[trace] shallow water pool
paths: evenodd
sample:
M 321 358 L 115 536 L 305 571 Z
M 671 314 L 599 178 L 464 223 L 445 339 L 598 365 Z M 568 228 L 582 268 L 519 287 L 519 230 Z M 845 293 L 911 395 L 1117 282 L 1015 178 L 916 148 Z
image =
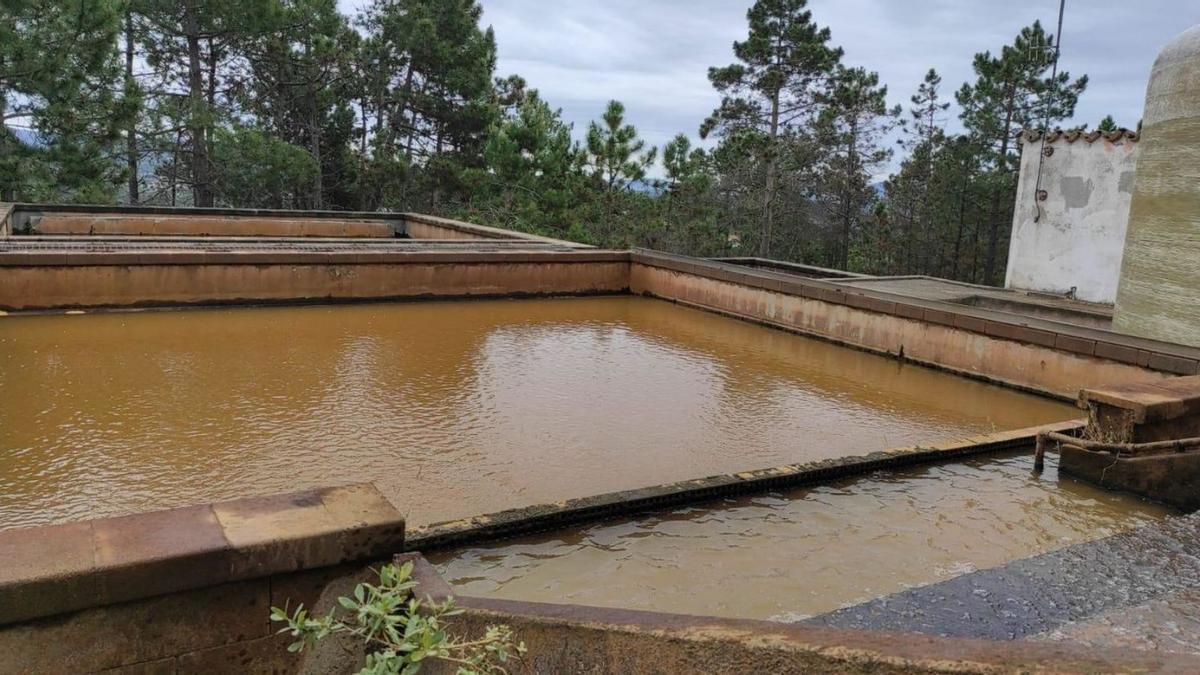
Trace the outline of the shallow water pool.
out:
M 557 602 L 704 615 L 794 621 L 896 592 L 1121 532 L 1169 516 L 1165 508 L 1057 476 L 1052 457 L 1043 475 L 1032 475 L 1032 459 L 1027 453 L 879 473 L 818 487 L 734 499 L 458 550 L 427 554 L 459 594 L 531 601 Z
M 0 529 L 80 519 L 371 480 L 417 525 L 521 506 L 717 474 L 841 456 L 1069 419 L 1078 413 L 1068 405 L 660 301 L 633 297 L 210 309 L 0 317 Z

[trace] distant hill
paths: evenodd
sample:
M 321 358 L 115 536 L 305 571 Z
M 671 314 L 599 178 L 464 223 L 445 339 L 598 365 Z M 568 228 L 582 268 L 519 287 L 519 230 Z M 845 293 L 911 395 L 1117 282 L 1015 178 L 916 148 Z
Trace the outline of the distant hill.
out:
M 650 195 L 656 195 L 660 194 L 664 191 L 655 181 L 643 179 L 644 180 L 637 180 L 630 183 L 630 189 L 635 192 Z

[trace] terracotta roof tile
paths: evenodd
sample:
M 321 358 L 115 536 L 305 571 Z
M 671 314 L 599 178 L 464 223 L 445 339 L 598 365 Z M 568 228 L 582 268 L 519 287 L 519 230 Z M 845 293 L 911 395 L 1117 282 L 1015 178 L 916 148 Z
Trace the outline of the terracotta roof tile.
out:
M 1103 132 L 1098 129 L 1091 131 L 1083 132 L 1076 130 L 1066 130 L 1058 129 L 1045 133 L 1045 142 L 1052 143 L 1060 139 L 1068 143 L 1073 143 L 1081 139 L 1090 144 L 1102 138 L 1109 142 L 1127 141 L 1136 142 L 1141 138 L 1136 131 L 1123 128 L 1110 132 Z M 1039 130 L 1032 129 L 1022 131 L 1019 136 L 1020 141 L 1026 143 L 1036 142 L 1042 139 L 1043 133 Z

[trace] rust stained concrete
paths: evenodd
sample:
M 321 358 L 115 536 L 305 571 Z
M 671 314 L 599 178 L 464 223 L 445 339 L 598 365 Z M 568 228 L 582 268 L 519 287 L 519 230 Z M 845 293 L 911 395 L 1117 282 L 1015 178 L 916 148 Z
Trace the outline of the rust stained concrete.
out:
M 354 219 L 259 217 L 209 215 L 114 215 L 74 213 L 48 213 L 31 217 L 29 225 L 34 233 L 42 235 L 110 235 L 312 237 L 343 237 L 390 238 L 394 236 L 394 227 L 386 221 Z
M 119 265 L 47 265 L 7 267 L 4 284 L 0 285 L 0 309 L 14 310 L 74 307 L 109 307 L 190 304 L 246 303 L 437 297 L 619 293 L 628 289 L 629 263 L 620 261 L 572 262 L 505 262 L 501 254 L 480 263 L 345 263 L 184 264 L 154 263 Z
M 786 293 L 772 291 L 636 263 L 631 268 L 630 291 L 673 300 L 877 352 L 902 356 L 909 360 L 1016 387 L 1074 399 L 1081 388 L 1113 384 L 1162 380 L 1166 375 L 1147 369 L 1090 356 L 1070 353 L 1016 340 L 1000 339 L 959 327 L 917 320 Z
M 593 246 L 521 232 L 419 213 L 403 213 L 405 235 L 412 239 L 425 240 L 450 239 L 483 241 L 481 240 L 522 240 L 555 245 L 575 249 L 595 249 Z
M 411 220 L 406 222 L 406 231 L 409 237 L 414 239 L 435 240 L 487 240 L 499 238 L 495 236 L 488 236 L 484 234 L 467 230 L 447 227 L 425 222 Z
M 404 548 L 404 518 L 370 483 L 252 498 L 117 517 L 0 532 L 0 630 L 0 655 L 11 632 L 6 626 L 90 608 L 307 569 L 326 567 L 349 561 L 376 558 Z
M 1086 481 L 1106 489 L 1123 491 L 1189 512 L 1200 508 L 1200 451 L 1193 451 L 1145 456 L 1122 457 L 1111 453 L 1088 450 L 1064 444 L 1060 449 L 1059 469 L 1061 473 Z

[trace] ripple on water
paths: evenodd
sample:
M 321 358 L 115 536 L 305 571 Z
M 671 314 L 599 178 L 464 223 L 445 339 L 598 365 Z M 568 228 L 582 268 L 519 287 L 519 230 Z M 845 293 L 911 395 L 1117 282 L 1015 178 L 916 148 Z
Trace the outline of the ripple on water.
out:
M 1153 523 L 1169 514 L 1161 507 L 1056 476 L 1052 460 L 1042 476 L 1032 475 L 1032 459 L 1024 455 L 981 459 L 879 474 L 822 487 L 736 499 L 526 538 L 514 542 L 437 553 L 431 557 L 459 593 L 532 601 L 565 602 L 686 613 L 795 621 L 912 587 L 923 585 Z
M 0 326 L 0 510 L 0 529 L 362 481 L 376 481 L 415 524 L 684 479 L 845 455 L 1066 419 L 1075 415 L 1073 408 L 1028 395 L 655 300 L 610 298 L 254 308 L 7 318 Z

